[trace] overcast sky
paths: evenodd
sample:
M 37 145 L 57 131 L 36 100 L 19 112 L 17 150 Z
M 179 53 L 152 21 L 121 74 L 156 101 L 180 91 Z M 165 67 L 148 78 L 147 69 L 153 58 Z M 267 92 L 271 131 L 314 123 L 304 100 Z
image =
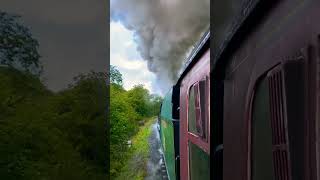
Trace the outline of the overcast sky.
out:
M 107 26 L 109 26 L 108 18 L 106 9 L 108 1 L 100 0 L 0 0 L 0 10 L 10 13 L 21 15 L 23 23 L 30 28 L 31 32 L 39 42 L 41 59 L 44 65 L 44 75 L 48 87 L 53 90 L 59 90 L 67 87 L 70 82 L 72 82 L 72 78 L 80 73 L 89 72 L 90 70 L 99 71 L 106 71 L 107 67 L 107 53 L 110 49 L 107 49 L 108 42 L 107 35 Z
M 138 84 L 143 84 L 145 88 L 146 88 L 152 93 L 161 94 L 156 82 L 156 76 L 148 70 L 147 66 L 147 62 L 142 59 L 137 49 L 137 45 L 133 37 L 133 32 L 128 30 L 119 22 L 110 22 L 110 64 L 116 66 L 123 76 L 124 84 L 124 89 L 129 89 Z

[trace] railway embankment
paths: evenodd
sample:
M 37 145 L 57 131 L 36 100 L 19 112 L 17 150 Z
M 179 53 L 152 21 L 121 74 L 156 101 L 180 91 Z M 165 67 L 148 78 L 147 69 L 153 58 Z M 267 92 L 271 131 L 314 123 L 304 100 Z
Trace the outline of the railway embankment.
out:
M 162 158 L 162 152 L 160 138 L 158 126 L 158 122 L 154 122 L 151 126 L 152 131 L 148 139 L 149 147 L 149 156 L 147 164 L 147 177 L 144 179 L 149 180 L 165 180 L 167 179 L 167 175 L 166 170 L 163 166 L 164 164 Z
M 154 137 L 154 124 L 156 124 L 156 117 L 152 117 L 145 120 L 144 125 L 140 126 L 139 130 L 136 135 L 133 136 L 131 140 L 131 144 L 129 144 L 130 147 L 128 153 L 128 160 L 124 167 L 122 169 L 119 177 L 116 178 L 119 180 L 131 179 L 134 180 L 141 180 L 145 179 L 151 175 L 153 173 L 149 172 L 155 169 L 150 169 L 151 165 L 154 165 L 151 163 L 150 165 L 150 159 L 152 155 L 152 144 L 150 144 L 150 138 L 152 137 L 156 138 L 158 137 Z

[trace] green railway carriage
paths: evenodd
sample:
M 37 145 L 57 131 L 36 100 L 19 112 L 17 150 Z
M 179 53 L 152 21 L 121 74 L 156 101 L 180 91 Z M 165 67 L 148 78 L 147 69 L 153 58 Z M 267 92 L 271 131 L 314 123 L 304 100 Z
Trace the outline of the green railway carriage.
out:
M 161 109 L 159 121 L 160 129 L 160 136 L 162 144 L 163 154 L 168 176 L 170 180 L 175 180 L 179 179 L 179 166 L 179 123 L 178 119 L 174 119 L 172 111 L 173 111 L 172 95 L 173 89 L 171 89 L 165 96 L 162 104 Z

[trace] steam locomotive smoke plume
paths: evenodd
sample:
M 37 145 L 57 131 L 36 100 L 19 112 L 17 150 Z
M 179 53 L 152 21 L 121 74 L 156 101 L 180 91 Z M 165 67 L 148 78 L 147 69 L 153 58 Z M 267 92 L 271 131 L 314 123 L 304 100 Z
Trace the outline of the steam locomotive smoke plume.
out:
M 183 64 L 187 54 L 195 43 L 199 40 L 203 32 L 209 28 L 210 14 L 210 0 L 111 0 L 111 19 L 114 21 L 120 21 L 128 29 L 134 32 L 134 38 L 138 45 L 138 49 L 143 59 L 147 61 L 148 69 L 156 74 L 162 87 L 166 89 L 176 81 L 178 77 L 178 73 Z

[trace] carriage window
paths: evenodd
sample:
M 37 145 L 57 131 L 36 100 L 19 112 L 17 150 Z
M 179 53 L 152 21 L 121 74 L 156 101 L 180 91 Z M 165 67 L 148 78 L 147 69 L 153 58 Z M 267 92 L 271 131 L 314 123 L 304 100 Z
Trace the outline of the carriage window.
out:
M 210 170 L 210 159 L 208 154 L 204 152 L 204 151 L 194 144 L 190 142 L 189 143 L 189 159 L 190 179 L 193 180 L 209 180 Z
M 199 97 L 200 101 L 201 116 L 201 120 L 198 120 L 202 123 L 200 124 L 201 126 L 202 132 L 201 134 L 202 138 L 206 139 L 206 120 L 207 116 L 206 116 L 208 108 L 207 107 L 207 101 L 206 101 L 209 97 L 206 96 L 206 82 L 207 81 L 203 80 L 199 82 L 200 98 Z
M 206 101 L 207 97 L 206 96 L 206 79 L 204 79 L 200 81 L 191 86 L 189 93 L 188 118 L 188 128 L 189 132 L 193 133 L 199 136 L 203 139 L 206 139 L 206 122 L 207 114 L 206 116 L 207 111 L 207 107 L 208 105 Z
M 189 98 L 188 115 L 188 131 L 194 133 L 196 133 L 196 124 L 195 105 L 194 107 L 195 103 L 195 94 L 194 87 L 193 85 L 190 89 L 189 94 Z
M 270 112 L 269 93 L 267 77 L 261 81 L 256 90 L 253 102 L 252 121 L 252 180 L 273 180 L 274 178 L 272 156 L 272 132 L 270 118 Z

